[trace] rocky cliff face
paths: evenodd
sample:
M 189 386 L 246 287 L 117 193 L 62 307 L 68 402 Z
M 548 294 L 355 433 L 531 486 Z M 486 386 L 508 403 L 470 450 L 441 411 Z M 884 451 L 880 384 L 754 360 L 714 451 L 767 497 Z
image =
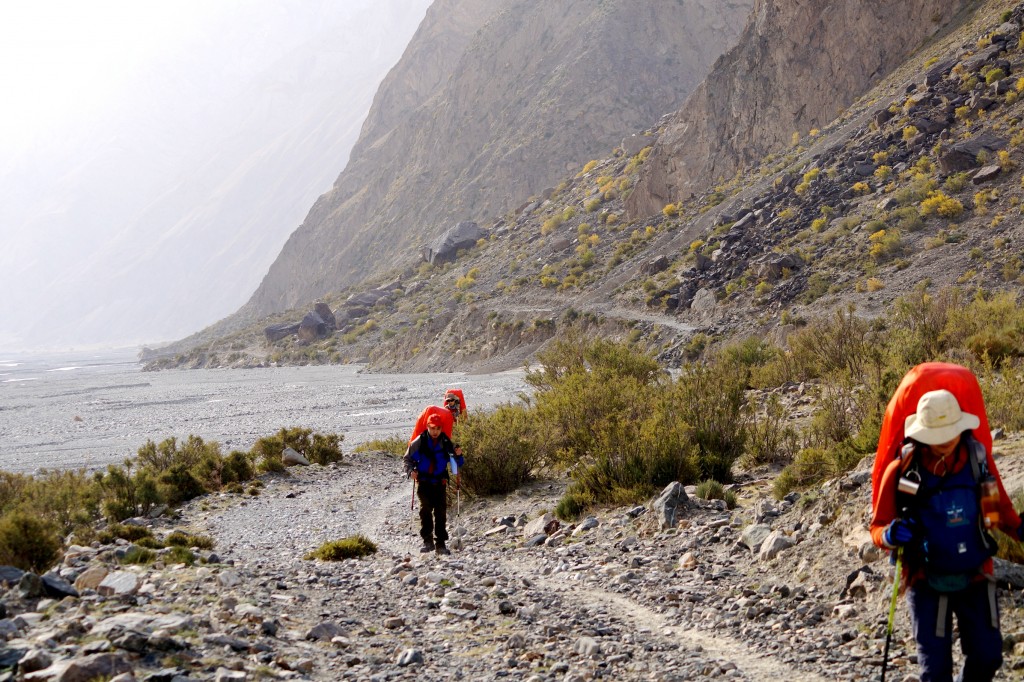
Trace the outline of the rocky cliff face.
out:
M 715 59 L 736 40 L 752 3 L 748 0 L 695 0 L 637 5 L 626 0 L 494 3 L 487 0 L 437 0 L 401 60 L 383 84 L 348 164 L 330 191 L 319 198 L 243 311 L 243 317 L 284 309 L 403 262 L 413 263 L 415 249 L 459 220 L 485 220 L 502 214 L 565 176 L 565 172 L 609 151 L 626 135 L 645 128 L 666 112 L 675 110 L 709 70 Z
M 949 23 L 958 12 L 971 3 L 966 0 L 909 0 L 894 3 L 883 0 L 830 0 L 823 2 L 800 0 L 757 0 L 738 44 L 716 62 L 711 73 L 675 115 L 654 148 L 635 191 L 626 204 L 632 216 L 652 215 L 668 204 L 707 189 L 740 168 L 789 145 L 794 131 L 806 136 L 810 129 L 823 127 L 879 79 L 903 63 L 914 50 Z

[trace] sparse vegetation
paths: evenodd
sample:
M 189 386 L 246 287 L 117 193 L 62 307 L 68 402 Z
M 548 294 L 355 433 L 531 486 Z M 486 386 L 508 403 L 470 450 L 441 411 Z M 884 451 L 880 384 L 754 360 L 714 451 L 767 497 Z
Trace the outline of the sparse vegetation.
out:
M 310 552 L 304 556 L 304 560 L 339 561 L 350 559 L 357 559 L 377 552 L 377 545 L 365 536 L 357 534 L 343 539 L 326 542 L 315 550 Z

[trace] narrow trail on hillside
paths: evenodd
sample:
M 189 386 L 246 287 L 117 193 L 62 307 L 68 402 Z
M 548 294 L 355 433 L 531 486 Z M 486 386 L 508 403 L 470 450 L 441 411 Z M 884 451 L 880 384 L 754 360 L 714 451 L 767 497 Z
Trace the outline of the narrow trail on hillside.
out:
M 636 628 L 646 628 L 689 649 L 699 649 L 708 657 L 735 665 L 749 680 L 784 680 L 788 682 L 827 682 L 826 678 L 816 674 L 802 671 L 763 655 L 751 652 L 748 646 L 728 635 L 671 625 L 663 615 L 614 592 L 592 588 L 573 582 L 542 576 L 539 571 L 531 571 L 528 577 L 538 585 L 555 593 L 571 595 L 573 601 L 585 603 L 595 602 L 603 605 L 621 620 L 631 623 Z

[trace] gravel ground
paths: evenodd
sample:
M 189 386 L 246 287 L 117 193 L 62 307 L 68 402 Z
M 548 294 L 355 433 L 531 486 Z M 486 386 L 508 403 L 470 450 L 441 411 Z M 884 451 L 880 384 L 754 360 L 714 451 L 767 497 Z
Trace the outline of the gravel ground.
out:
M 566 526 L 533 548 L 521 524 L 553 508 L 565 482 L 542 481 L 503 498 L 462 499 L 462 514 L 448 524 L 462 545 L 450 558 L 419 554 L 418 519 L 410 508 L 411 489 L 396 459 L 377 452 L 350 456 L 344 465 L 291 470 L 291 476 L 271 479 L 263 495 L 243 502 L 229 495 L 191 505 L 182 521 L 216 538 L 221 555 L 248 569 L 260 585 L 275 584 L 293 597 L 287 617 L 309 629 L 321 622 L 337 622 L 349 632 L 339 649 L 320 650 L 313 679 L 404 680 L 513 680 L 573 682 L 597 679 L 670 681 L 715 679 L 812 681 L 877 679 L 880 668 L 890 568 L 884 558 L 861 559 L 855 546 L 869 495 L 865 472 L 854 473 L 803 503 L 778 505 L 767 497 L 770 479 L 749 480 L 740 488 L 741 508 L 731 511 L 693 500 L 680 527 L 662 531 L 643 507 L 599 510 L 592 530 Z M 379 544 L 380 552 L 364 560 L 329 563 L 303 561 L 302 556 L 322 542 L 362 532 Z M 1020 592 L 1002 592 L 1008 661 L 998 679 L 1019 679 L 1022 659 L 1011 652 L 1020 635 Z M 898 680 L 917 671 L 905 608 L 901 603 L 888 678 Z M 768 560 L 743 545 L 744 530 L 760 520 L 797 544 Z M 517 519 L 517 528 L 499 529 L 501 519 Z M 849 590 L 852 576 L 865 575 Z

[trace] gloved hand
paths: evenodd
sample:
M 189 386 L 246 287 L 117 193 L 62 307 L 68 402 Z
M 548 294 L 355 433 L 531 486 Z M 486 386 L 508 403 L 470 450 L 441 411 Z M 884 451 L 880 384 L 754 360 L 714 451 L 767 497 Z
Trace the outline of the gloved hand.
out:
M 886 543 L 892 546 L 899 546 L 904 545 L 912 541 L 914 537 L 916 529 L 916 524 L 913 520 L 897 518 L 889 525 L 884 534 L 884 539 Z

